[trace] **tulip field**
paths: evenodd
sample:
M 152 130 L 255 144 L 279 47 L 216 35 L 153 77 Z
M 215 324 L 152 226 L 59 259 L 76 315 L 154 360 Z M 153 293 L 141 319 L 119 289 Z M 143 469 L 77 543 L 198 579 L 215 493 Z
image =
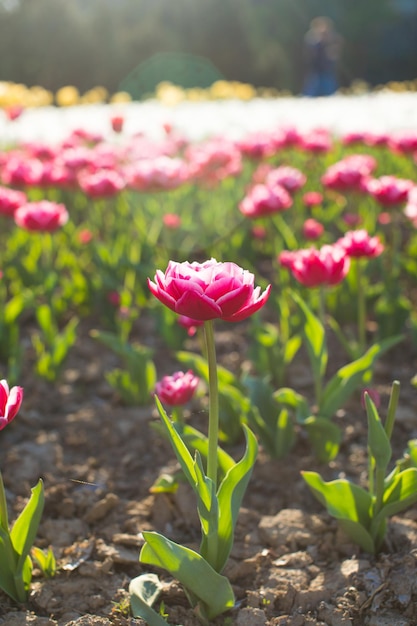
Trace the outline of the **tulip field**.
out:
M 255 626 L 415 626 L 417 622 L 416 550 L 417 534 L 417 129 L 344 129 L 276 121 L 237 132 L 188 133 L 168 115 L 148 132 L 145 116 L 135 130 L 126 104 L 118 108 L 101 105 L 100 130 L 80 113 L 79 126 L 48 135 L 48 118 L 25 139 L 18 124 L 30 113 L 22 109 L 2 120 L 4 135 L 0 151 L 0 299 L 0 624 L 41 626 L 218 625 Z

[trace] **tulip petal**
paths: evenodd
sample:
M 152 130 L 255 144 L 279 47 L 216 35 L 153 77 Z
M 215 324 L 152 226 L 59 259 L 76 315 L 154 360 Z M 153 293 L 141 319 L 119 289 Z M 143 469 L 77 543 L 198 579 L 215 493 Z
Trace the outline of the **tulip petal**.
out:
M 211 299 L 202 294 L 190 290 L 183 294 L 176 304 L 175 311 L 179 314 L 186 315 L 195 319 L 206 321 L 222 317 L 222 309 Z

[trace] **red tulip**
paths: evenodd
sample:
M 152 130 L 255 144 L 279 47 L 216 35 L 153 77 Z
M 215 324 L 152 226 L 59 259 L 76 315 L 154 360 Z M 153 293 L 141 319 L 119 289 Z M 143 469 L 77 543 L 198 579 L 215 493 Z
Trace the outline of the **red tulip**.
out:
M 155 283 L 148 279 L 149 289 L 162 303 L 175 312 L 202 321 L 220 319 L 231 322 L 245 319 L 260 309 L 267 301 L 270 291 L 270 284 L 261 295 L 259 287 L 254 288 L 254 275 L 248 271 L 231 262 L 221 263 L 211 259 L 203 263 L 193 262 L 185 262 L 181 263 L 170 261 L 165 274 L 160 270 L 156 271 Z
M 10 390 L 7 381 L 3 379 L 4 380 L 0 380 L 0 431 L 4 428 L 12 421 L 19 411 L 23 398 L 23 389 L 18 386 L 13 386 Z
M 200 379 L 190 370 L 185 373 L 181 371 L 176 372 L 171 376 L 165 376 L 155 384 L 155 393 L 161 401 L 171 406 L 181 406 L 190 401 L 198 385 Z

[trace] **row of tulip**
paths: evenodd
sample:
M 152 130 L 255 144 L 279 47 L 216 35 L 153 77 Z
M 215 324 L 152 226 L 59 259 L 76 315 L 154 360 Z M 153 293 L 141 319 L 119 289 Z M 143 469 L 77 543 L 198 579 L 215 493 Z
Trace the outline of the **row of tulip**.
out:
M 300 430 L 304 430 L 318 459 L 328 462 L 337 455 L 343 434 L 332 418 L 354 393 L 371 384 L 375 360 L 416 328 L 412 291 L 417 273 L 417 191 L 416 175 L 417 134 L 388 135 L 350 134 L 337 140 L 322 128 L 305 134 L 292 127 L 251 134 L 239 141 L 212 138 L 194 145 L 166 124 L 162 142 L 124 134 L 122 116 L 109 119 L 113 134 L 109 140 L 80 128 L 57 146 L 29 143 L 9 147 L 0 154 L 0 210 L 3 250 L 0 287 L 0 347 L 7 379 L 24 385 L 25 367 L 32 360 L 38 374 L 51 381 L 56 380 L 75 341 L 80 317 L 95 321 L 92 336 L 117 353 L 123 367 L 108 373 L 108 380 L 125 402 L 150 405 L 155 394 L 163 433 L 171 442 L 183 472 L 196 493 L 203 534 L 200 552 L 191 551 L 156 533 L 145 532 L 141 563 L 163 566 L 186 586 L 196 612 L 206 621 L 233 606 L 234 594 L 222 571 L 231 549 L 238 510 L 255 461 L 259 442 L 272 457 L 288 455 Z M 384 428 L 377 412 L 377 396 L 371 392 L 364 394 L 369 426 L 370 468 L 375 477 L 365 495 L 344 481 L 334 484 L 335 492 L 314 473 L 305 474 L 307 484 L 363 549 L 374 553 L 382 545 L 387 517 L 409 506 L 417 496 L 417 468 L 400 466 L 381 483 L 390 459 L 393 416 Z M 4 492 L 0 481 L 0 538 L 10 549 L 0 570 L 0 587 L 19 602 L 28 591 L 31 573 L 28 552 L 42 508 L 43 489 L 39 483 L 31 501 L 32 520 L 26 513 L 24 550 L 11 558 L 16 533 L 9 532 Z M 225 369 L 216 364 L 214 323 L 245 322 L 251 371 Z M 185 370 L 157 372 L 154 359 L 155 339 L 141 334 L 137 318 L 149 316 L 164 346 Z M 207 437 L 188 424 L 183 408 L 200 388 L 210 416 Z M 0 430 L 15 417 L 22 399 L 21 387 L 9 387 L 4 379 L 0 386 Z M 303 348 L 311 366 L 311 388 L 306 396 L 291 386 L 291 364 Z M 329 380 L 327 339 L 330 328 L 341 342 L 346 362 Z M 226 444 L 240 439 L 243 429 L 247 441 L 244 455 L 238 463 L 217 445 L 220 437 Z M 142 581 L 133 582 L 131 592 L 136 615 L 149 615 L 138 590 Z M 187 336 L 202 339 L 202 357 L 185 348 Z M 31 339 L 30 359 L 24 352 L 23 333 Z M 160 402 L 174 408 L 170 420 Z M 154 490 L 177 488 L 157 483 Z M 354 504 L 346 509 L 347 496 Z

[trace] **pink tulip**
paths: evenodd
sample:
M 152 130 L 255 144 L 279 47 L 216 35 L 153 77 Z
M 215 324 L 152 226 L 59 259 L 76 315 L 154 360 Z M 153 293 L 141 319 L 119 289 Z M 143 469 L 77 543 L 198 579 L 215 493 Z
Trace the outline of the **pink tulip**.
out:
M 68 220 L 68 213 L 64 205 L 45 200 L 37 202 L 29 202 L 17 209 L 14 215 L 15 223 L 20 227 L 32 231 L 54 231 L 64 225 Z
M 171 229 L 169 230 L 174 230 L 178 229 L 181 225 L 181 220 L 180 216 L 174 213 L 168 213 L 163 216 L 163 222 L 166 228 Z
M 269 172 L 266 177 L 266 182 L 267 186 L 272 186 L 279 185 L 285 188 L 289 193 L 293 193 L 299 190 L 306 182 L 307 178 L 301 171 L 296 168 L 289 166 L 281 166 L 274 169 Z
M 281 253 L 279 260 L 282 265 L 290 270 L 297 281 L 307 287 L 316 287 L 322 285 L 335 285 L 342 281 L 346 276 L 350 266 L 350 260 L 344 249 L 340 246 L 336 244 L 334 245 L 325 245 L 318 249 L 313 248 L 300 250 L 288 253 Z
M 302 199 L 305 206 L 309 208 L 315 207 L 316 206 L 320 206 L 323 202 L 323 196 L 320 192 L 310 191 L 312 192 L 307 192 L 304 194 Z
M 31 158 L 21 154 L 14 153 L 10 153 L 5 163 L 2 168 L 1 177 L 4 184 L 16 187 L 37 186 L 41 180 L 43 169 L 42 163 L 39 159 Z
M 155 384 L 155 393 L 161 401 L 170 406 L 182 406 L 191 400 L 198 385 L 200 379 L 190 370 L 185 373 L 181 371 L 176 372 L 171 376 L 165 376 Z
M 324 153 L 329 152 L 332 146 L 332 141 L 330 135 L 328 131 L 324 129 L 315 129 L 302 136 L 300 146 L 304 151 L 311 152 L 315 154 Z
M 366 230 L 362 229 L 347 232 L 337 243 L 343 247 L 348 255 L 355 258 L 366 257 L 370 258 L 379 256 L 383 252 L 384 247 L 377 236 L 371 237 Z
M 26 194 L 21 191 L 19 191 L 5 187 L 0 187 L 0 214 L 8 216 L 13 217 L 16 210 L 22 205 L 26 204 L 27 200 Z
M 362 191 L 364 181 L 367 180 L 376 167 L 377 164 L 374 158 L 368 155 L 351 155 L 330 166 L 326 171 L 321 180 L 326 187 L 340 191 L 348 191 L 353 190 Z
M 314 219 L 310 218 L 305 221 L 303 227 L 303 236 L 307 239 L 312 240 L 316 240 L 322 235 L 324 231 L 324 227 L 321 223 Z
M 19 411 L 23 398 L 23 389 L 18 386 L 13 386 L 10 390 L 7 381 L 3 379 L 4 380 L 0 380 L 0 431 L 4 428 L 12 421 Z
M 284 211 L 291 207 L 293 202 L 291 197 L 284 187 L 279 185 L 271 186 L 259 184 L 252 187 L 240 204 L 239 208 L 242 214 L 249 218 L 256 218 Z
M 396 178 L 395 176 L 387 175 L 379 178 L 370 180 L 366 185 L 366 189 L 382 206 L 394 206 L 406 202 L 408 198 L 408 194 L 414 186 L 414 184 L 411 180 Z
M 261 295 L 259 287 L 254 288 L 254 275 L 231 262 L 221 263 L 212 258 L 204 263 L 192 262 L 185 262 L 181 263 L 170 261 L 164 275 L 160 269 L 156 273 L 154 282 L 148 279 L 149 289 L 162 303 L 175 312 L 202 321 L 220 319 L 231 322 L 244 320 L 257 311 L 266 303 L 270 292 L 270 284 Z
M 11 105 L 13 106 L 9 106 L 4 109 L 6 116 L 10 121 L 14 121 L 20 117 L 24 111 L 24 107 L 20 105 Z
M 160 155 L 153 158 L 142 159 L 135 163 L 127 167 L 125 173 L 128 185 L 132 189 L 140 191 L 153 191 L 174 189 L 179 187 L 187 181 L 189 177 L 189 172 L 188 167 L 182 159 L 174 158 L 164 155 Z
M 187 334 L 191 337 L 195 335 L 197 331 L 197 328 L 203 325 L 205 321 L 194 319 L 184 315 L 179 315 L 178 320 L 178 324 L 187 330 Z
M 79 176 L 79 185 L 85 194 L 93 198 L 106 198 L 115 196 L 122 191 L 125 186 L 125 182 L 122 176 L 117 171 L 105 169 L 101 169 L 91 174 L 86 173 Z

